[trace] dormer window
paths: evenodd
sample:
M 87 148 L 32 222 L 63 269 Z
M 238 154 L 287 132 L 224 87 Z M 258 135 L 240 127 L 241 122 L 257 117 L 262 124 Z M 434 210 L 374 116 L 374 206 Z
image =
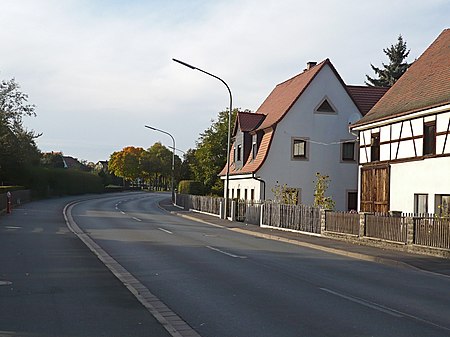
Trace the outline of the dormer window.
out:
M 255 141 L 252 145 L 252 159 L 254 160 L 256 158 L 257 154 L 257 144 Z
M 242 146 L 240 143 L 237 147 L 237 161 L 241 161 Z

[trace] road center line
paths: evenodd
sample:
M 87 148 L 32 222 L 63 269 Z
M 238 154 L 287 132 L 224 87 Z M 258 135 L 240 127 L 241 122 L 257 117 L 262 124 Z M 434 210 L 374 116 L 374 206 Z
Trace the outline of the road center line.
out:
M 160 230 L 169 234 L 173 234 L 174 233 L 170 231 L 163 228 L 157 228 Z
M 136 221 L 141 222 L 142 220 L 136 217 L 132 217 L 132 219 L 134 219 Z
M 248 257 L 244 256 L 241 256 L 226 252 L 217 248 L 209 246 L 206 246 L 206 248 L 223 254 L 234 258 L 246 259 Z

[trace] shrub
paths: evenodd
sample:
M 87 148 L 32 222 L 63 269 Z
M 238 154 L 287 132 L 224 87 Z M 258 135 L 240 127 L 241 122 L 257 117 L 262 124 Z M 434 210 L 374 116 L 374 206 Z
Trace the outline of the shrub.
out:
M 201 195 L 203 191 L 203 185 L 201 182 L 190 180 L 183 180 L 179 182 L 178 188 L 178 192 L 181 194 Z

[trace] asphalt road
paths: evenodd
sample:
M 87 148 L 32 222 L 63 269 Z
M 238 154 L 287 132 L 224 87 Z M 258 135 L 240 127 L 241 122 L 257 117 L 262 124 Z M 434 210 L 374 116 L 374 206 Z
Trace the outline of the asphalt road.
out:
M 67 227 L 62 213 L 63 207 L 74 198 L 61 198 L 29 203 L 13 210 L 13 214 L 0 216 L 0 337 L 86 337 L 105 336 L 109 337 L 142 336 L 171 336 L 161 325 L 86 246 Z
M 163 313 L 168 317 L 175 316 L 188 324 L 203 337 L 258 336 L 346 336 L 450 336 L 450 278 L 421 271 L 357 260 L 320 251 L 241 234 L 222 227 L 215 227 L 171 215 L 158 208 L 158 202 L 168 195 L 134 193 L 89 200 L 71 205 L 70 212 L 73 220 L 106 255 L 111 257 L 124 278 L 133 278 L 134 283 L 166 306 Z

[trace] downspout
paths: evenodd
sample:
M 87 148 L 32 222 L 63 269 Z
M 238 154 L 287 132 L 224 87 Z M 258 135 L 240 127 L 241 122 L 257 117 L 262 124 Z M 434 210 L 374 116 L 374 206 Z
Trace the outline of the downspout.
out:
M 266 186 L 266 182 L 260 178 L 256 177 L 254 172 L 253 174 L 252 172 L 252 178 L 262 183 L 263 183 L 263 198 L 260 200 L 265 200 L 266 193 L 265 192 Z

